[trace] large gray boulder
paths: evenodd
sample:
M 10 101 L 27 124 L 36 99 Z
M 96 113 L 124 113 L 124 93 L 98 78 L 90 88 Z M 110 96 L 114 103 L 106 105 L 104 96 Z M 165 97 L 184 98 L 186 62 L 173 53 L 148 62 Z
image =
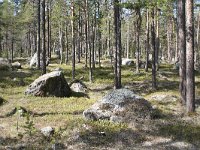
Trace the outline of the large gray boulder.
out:
M 129 66 L 134 65 L 134 61 L 132 59 L 124 58 L 126 59 L 122 59 L 122 65 L 127 66 Z
M 0 70 L 2 70 L 6 71 L 10 70 L 11 66 L 11 64 L 8 59 L 4 58 L 0 58 Z
M 31 84 L 30 84 L 28 88 L 26 89 L 25 94 L 29 95 L 40 96 L 48 96 L 65 97 L 69 97 L 71 94 L 71 90 L 67 82 L 64 77 L 63 73 L 60 71 L 53 71 L 53 72 L 46 74 L 42 76 L 41 76 L 37 79 Z
M 103 98 L 88 109 L 83 112 L 83 115 L 86 119 L 91 120 L 109 120 L 115 122 L 124 122 L 128 123 L 139 119 L 151 119 L 153 110 L 151 105 L 148 101 L 141 97 L 135 94 L 131 91 L 127 89 L 117 89 L 106 95 Z

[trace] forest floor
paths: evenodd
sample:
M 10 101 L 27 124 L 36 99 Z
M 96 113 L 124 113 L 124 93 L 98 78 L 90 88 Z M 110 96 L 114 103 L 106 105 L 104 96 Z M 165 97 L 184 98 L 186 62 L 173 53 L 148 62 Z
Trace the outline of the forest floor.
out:
M 94 122 L 84 120 L 82 112 L 104 96 L 107 92 L 113 89 L 113 73 L 109 61 L 104 60 L 100 69 L 97 65 L 94 71 L 94 83 L 88 82 L 88 69 L 85 68 L 83 63 L 76 65 L 76 79 L 82 78 L 82 79 L 89 89 L 86 96 L 76 94 L 69 98 L 65 98 L 47 97 L 49 98 L 40 97 L 26 96 L 24 93 L 28 85 L 41 75 L 41 71 L 34 69 L 29 69 L 27 65 L 23 65 L 23 69 L 8 72 L 4 71 L 0 73 L 0 97 L 3 97 L 6 101 L 0 108 L 0 149 L 72 149 L 77 150 L 81 149 L 85 150 L 90 149 L 111 149 L 115 150 L 134 149 L 194 149 L 200 149 L 200 97 L 200 74 L 196 72 L 196 113 L 188 115 L 185 113 L 185 109 L 180 103 L 180 98 L 178 90 L 179 82 L 178 71 L 173 69 L 173 65 L 161 64 L 157 75 L 158 83 L 158 91 L 151 90 L 151 70 L 147 73 L 142 70 L 137 75 L 133 66 L 122 68 L 122 83 L 124 87 L 129 89 L 142 96 L 149 101 L 158 110 L 155 118 L 151 120 L 145 120 L 136 124 L 117 124 L 106 121 L 98 121 Z M 58 65 L 54 59 L 54 62 L 48 66 L 48 73 L 58 67 L 62 68 L 66 79 L 69 83 L 71 80 L 71 65 Z M 47 139 L 38 131 L 45 126 L 50 126 L 55 128 L 55 132 L 53 136 Z M 20 118 L 19 113 L 10 113 L 16 108 L 22 107 L 36 115 L 28 115 Z M 21 79 L 23 79 L 25 85 L 21 87 Z M 22 59 L 20 61 L 25 64 Z

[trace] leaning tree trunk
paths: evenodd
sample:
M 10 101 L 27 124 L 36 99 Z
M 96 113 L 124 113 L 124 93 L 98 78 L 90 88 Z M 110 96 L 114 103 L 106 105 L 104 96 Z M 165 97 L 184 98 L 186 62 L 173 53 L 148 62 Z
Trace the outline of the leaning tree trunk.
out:
M 186 67 L 186 105 L 187 111 L 188 113 L 196 111 L 195 110 L 195 87 L 194 70 L 194 24 L 193 20 L 194 16 L 193 11 L 193 0 L 186 0 L 186 40 L 186 62 L 187 60 Z

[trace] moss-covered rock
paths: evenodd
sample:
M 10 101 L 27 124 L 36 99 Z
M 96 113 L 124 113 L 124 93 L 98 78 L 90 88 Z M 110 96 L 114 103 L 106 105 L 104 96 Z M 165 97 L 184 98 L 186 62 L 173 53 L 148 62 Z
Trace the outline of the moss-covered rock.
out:
M 103 97 L 101 101 L 99 101 L 92 106 L 92 107 L 88 109 L 83 112 L 84 117 L 89 120 L 110 120 L 114 122 L 123 122 L 127 123 L 132 122 L 139 119 L 150 119 L 153 111 L 151 104 L 148 101 L 141 97 L 135 94 L 131 91 L 127 89 L 117 89 L 108 94 Z

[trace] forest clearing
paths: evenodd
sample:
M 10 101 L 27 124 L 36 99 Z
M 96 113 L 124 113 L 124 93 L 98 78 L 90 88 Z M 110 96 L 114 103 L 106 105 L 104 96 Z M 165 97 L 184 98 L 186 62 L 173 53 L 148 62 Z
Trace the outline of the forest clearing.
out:
M 158 84 L 159 90 L 155 91 L 151 89 L 151 72 L 147 73 L 142 70 L 139 74 L 135 73 L 133 66 L 124 66 L 122 69 L 122 83 L 125 88 L 131 89 L 135 93 L 142 96 L 149 101 L 156 110 L 156 117 L 150 120 L 143 120 L 134 124 L 117 124 L 106 121 L 100 121 L 94 122 L 88 121 L 83 118 L 83 111 L 105 95 L 109 91 L 113 89 L 113 72 L 109 63 L 105 59 L 105 66 L 101 68 L 96 68 L 94 73 L 95 81 L 91 84 L 88 80 L 88 70 L 84 68 L 83 64 L 77 64 L 77 78 L 85 77 L 82 80 L 88 88 L 86 94 L 74 93 L 71 98 L 42 97 L 26 96 L 24 93 L 28 85 L 41 75 L 40 70 L 30 69 L 26 65 L 20 70 L 10 72 L 2 71 L 0 79 L 1 95 L 6 101 L 1 107 L 0 125 L 1 137 L 1 145 L 0 149 L 4 149 L 7 146 L 15 147 L 20 146 L 26 149 L 42 149 L 51 148 L 55 144 L 62 149 L 147 149 L 198 149 L 200 145 L 200 120 L 198 98 L 196 101 L 196 110 L 195 114 L 187 115 L 184 108 L 181 104 L 178 88 L 179 81 L 178 74 L 178 70 L 174 69 L 172 65 L 161 64 L 158 74 Z M 58 65 L 55 63 L 49 65 L 48 70 L 53 70 L 58 67 L 62 68 L 67 81 L 70 82 L 71 69 L 69 65 Z M 40 129 L 47 126 L 55 127 L 55 132 L 53 136 L 49 138 L 44 137 L 40 132 Z M 26 116 L 20 117 L 19 111 L 6 117 L 13 109 L 22 107 L 31 113 L 28 121 Z M 196 72 L 196 85 L 198 86 L 200 78 L 200 74 Z M 19 83 L 22 78 L 25 84 L 22 87 Z M 200 89 L 196 88 L 196 95 L 200 95 Z

